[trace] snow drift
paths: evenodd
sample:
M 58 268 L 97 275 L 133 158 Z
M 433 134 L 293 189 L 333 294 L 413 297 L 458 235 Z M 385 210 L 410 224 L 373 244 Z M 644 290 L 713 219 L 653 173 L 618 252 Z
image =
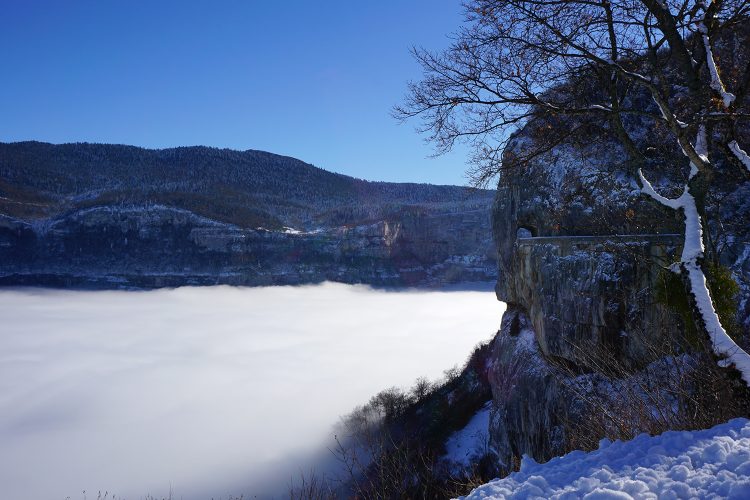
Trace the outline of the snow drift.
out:
M 474 490 L 466 499 L 517 499 L 536 498 L 559 499 L 640 499 L 713 498 L 750 499 L 750 419 L 735 419 L 707 430 L 691 432 L 672 431 L 653 437 L 643 434 L 628 442 L 602 440 L 598 450 L 588 453 L 576 450 L 542 465 L 525 456 L 521 464 L 521 470 L 505 478 L 492 481 Z

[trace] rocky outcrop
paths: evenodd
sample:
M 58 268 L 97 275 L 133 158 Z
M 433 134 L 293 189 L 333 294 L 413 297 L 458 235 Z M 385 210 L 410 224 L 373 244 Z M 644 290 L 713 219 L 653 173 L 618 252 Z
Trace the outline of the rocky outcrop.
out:
M 573 395 L 567 391 L 552 367 L 542 357 L 528 316 L 517 308 L 511 307 L 505 313 L 501 328 L 493 342 L 488 371 L 488 377 L 493 397 L 489 432 L 491 448 L 496 455 L 501 473 L 508 473 L 518 466 L 518 458 L 525 454 L 540 458 L 548 458 L 565 452 L 565 433 L 570 399 Z
M 497 292 L 506 302 L 520 306 L 528 312 L 539 347 L 544 355 L 575 364 L 580 370 L 592 369 L 586 356 L 580 356 L 582 350 L 604 348 L 618 359 L 631 364 L 642 364 L 649 361 L 649 347 L 658 340 L 654 335 L 676 327 L 674 315 L 667 305 L 659 303 L 654 296 L 667 266 L 676 259 L 682 240 L 681 235 L 572 236 L 517 238 L 510 261 L 512 269 L 497 286 Z
M 570 424 L 581 418 L 581 399 L 568 388 L 575 377 L 607 378 L 600 375 L 602 364 L 611 363 L 637 371 L 646 369 L 664 352 L 653 348 L 684 329 L 683 319 L 660 293 L 669 274 L 666 268 L 678 259 L 681 248 L 682 221 L 642 196 L 617 145 L 608 139 L 563 141 L 538 155 L 529 155 L 539 144 L 538 124 L 530 123 L 510 141 L 504 159 L 509 165 L 517 157 L 533 157 L 519 167 L 502 171 L 493 214 L 493 229 L 497 243 L 499 272 L 496 288 L 497 298 L 509 305 L 500 331 L 493 342 L 489 379 L 493 394 L 492 415 L 490 427 L 491 444 L 504 470 L 510 471 L 523 453 L 542 461 L 568 450 Z M 718 182 L 706 208 L 724 224 L 709 222 L 708 229 L 722 264 L 729 268 L 741 287 L 739 321 L 748 326 L 750 246 L 746 197 L 750 182 Z M 658 181 L 662 193 L 679 186 L 680 167 Z
M 563 144 L 536 158 L 524 170 L 506 174 L 501 178 L 495 205 L 493 226 L 498 246 L 499 275 L 496 287 L 497 298 L 528 314 L 543 356 L 574 365 L 581 370 L 591 369 L 579 352 L 605 348 L 626 364 L 641 364 L 649 361 L 642 340 L 647 327 L 650 342 L 655 331 L 661 332 L 677 326 L 675 316 L 652 296 L 662 272 L 676 257 L 680 248 L 679 223 L 639 195 L 638 187 L 625 171 L 612 170 L 613 156 L 619 154 L 614 144 L 578 146 Z M 525 129 L 511 143 L 506 155 L 519 155 L 532 145 Z

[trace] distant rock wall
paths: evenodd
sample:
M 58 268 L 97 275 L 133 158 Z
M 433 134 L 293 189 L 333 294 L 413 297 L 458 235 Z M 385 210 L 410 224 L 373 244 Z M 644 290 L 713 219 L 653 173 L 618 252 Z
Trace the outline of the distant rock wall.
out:
M 169 286 L 221 284 L 256 286 L 264 285 L 317 283 L 325 280 L 386 286 L 437 286 L 465 281 L 493 281 L 496 275 L 489 209 L 446 213 L 405 214 L 397 219 L 373 221 L 365 224 L 323 228 L 313 231 L 246 229 L 199 216 L 187 210 L 161 206 L 129 207 L 106 206 L 81 210 L 53 220 L 43 220 L 32 223 L 7 217 L 0 218 L 0 284 L 111 288 L 129 287 L 146 288 Z
M 122 145 L 76 143 L 56 145 L 36 142 L 0 143 L 0 285 L 40 285 L 100 287 L 149 287 L 220 284 L 245 285 L 304 284 L 327 280 L 388 286 L 433 286 L 464 281 L 495 281 L 496 269 L 490 222 L 492 191 L 463 187 L 408 183 L 371 182 L 329 172 L 296 159 L 260 151 L 191 147 L 154 150 Z

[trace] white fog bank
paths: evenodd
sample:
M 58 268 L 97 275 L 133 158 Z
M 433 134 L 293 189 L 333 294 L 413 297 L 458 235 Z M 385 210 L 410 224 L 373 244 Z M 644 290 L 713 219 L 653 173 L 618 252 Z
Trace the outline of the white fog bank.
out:
M 282 462 L 291 470 L 305 466 L 287 458 L 317 447 L 341 416 L 389 386 L 408 387 L 419 375 L 437 379 L 445 369 L 463 363 L 477 342 L 489 340 L 498 328 L 504 306 L 489 291 L 421 292 L 386 292 L 359 286 L 325 284 L 320 286 L 255 288 L 208 287 L 140 292 L 81 292 L 29 289 L 0 291 L 0 498 L 20 500 L 66 499 L 95 498 L 99 489 L 127 499 L 169 495 L 170 484 L 176 499 L 219 498 L 257 493 L 269 464 Z

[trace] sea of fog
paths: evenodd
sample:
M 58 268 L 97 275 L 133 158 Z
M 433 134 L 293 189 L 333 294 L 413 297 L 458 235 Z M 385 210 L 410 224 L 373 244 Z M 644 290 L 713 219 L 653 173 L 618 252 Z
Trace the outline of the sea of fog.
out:
M 326 284 L 317 286 L 255 288 L 207 287 L 138 292 L 114 291 L 81 292 L 39 289 L 0 290 L 0 499 L 96 499 L 98 490 L 125 499 L 172 496 L 186 500 L 284 492 L 291 478 L 313 466 L 307 454 L 323 450 L 339 417 L 389 386 L 408 387 L 420 375 L 436 380 L 446 368 L 463 363 L 476 343 L 490 339 L 498 328 L 503 308 L 490 291 L 383 291 L 361 286 Z

